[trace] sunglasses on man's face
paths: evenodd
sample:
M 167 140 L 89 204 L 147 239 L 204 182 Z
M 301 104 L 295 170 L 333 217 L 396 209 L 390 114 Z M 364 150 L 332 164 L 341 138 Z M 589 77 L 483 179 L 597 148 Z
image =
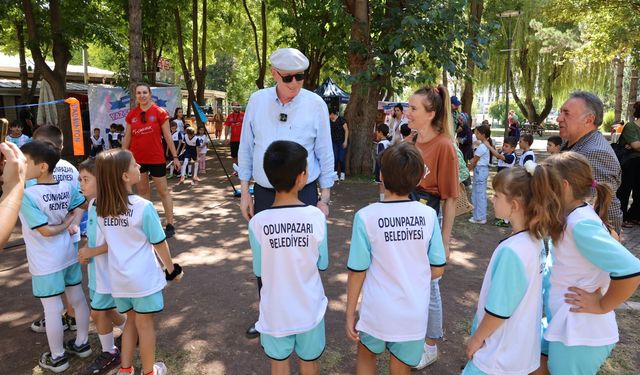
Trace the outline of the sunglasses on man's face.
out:
M 305 73 L 298 73 L 290 75 L 284 76 L 279 72 L 277 72 L 278 74 L 282 79 L 284 83 L 290 83 L 292 82 L 294 78 L 299 82 L 304 80 L 305 78 Z
M 145 113 L 144 111 L 140 113 L 140 115 L 142 123 L 146 123 L 146 116 L 145 118 L 146 112 Z

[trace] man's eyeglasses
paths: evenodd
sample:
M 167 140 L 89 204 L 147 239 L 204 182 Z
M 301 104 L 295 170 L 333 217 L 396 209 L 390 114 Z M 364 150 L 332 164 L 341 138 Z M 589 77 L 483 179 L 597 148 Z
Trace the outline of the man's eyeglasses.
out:
M 140 114 L 141 119 L 142 123 L 146 123 L 146 116 L 145 118 L 146 112 L 142 111 Z
M 276 71 L 278 74 L 282 79 L 284 83 L 290 83 L 292 82 L 294 78 L 299 82 L 304 80 L 305 78 L 305 73 L 298 73 L 290 75 L 284 76 L 280 73 L 281 72 Z

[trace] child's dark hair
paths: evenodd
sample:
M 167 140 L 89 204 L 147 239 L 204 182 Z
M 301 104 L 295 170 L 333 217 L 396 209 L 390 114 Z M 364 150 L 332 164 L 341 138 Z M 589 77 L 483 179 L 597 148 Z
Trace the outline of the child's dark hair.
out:
M 170 128 L 172 127 L 176 127 L 177 129 L 177 122 L 175 120 L 171 120 L 170 123 Z
M 23 128 L 23 126 L 21 122 L 19 121 L 21 120 L 15 120 L 11 123 L 10 128 L 12 128 L 16 127 Z
M 530 134 L 524 134 L 521 136 L 521 140 L 524 140 L 530 147 L 533 143 L 533 136 Z
M 381 159 L 381 173 L 385 188 L 391 192 L 398 195 L 408 195 L 413 191 L 420 181 L 424 174 L 424 170 L 425 166 L 420 152 L 412 143 L 404 142 L 393 146 L 385 150 Z
M 411 130 L 408 125 L 409 124 L 402 124 L 400 127 L 400 132 L 403 137 L 407 137 L 411 134 Z
M 562 143 L 562 138 L 559 136 L 550 136 L 547 141 L 557 146 L 560 146 Z
M 124 131 L 125 129 L 124 125 L 120 124 L 118 124 L 117 127 L 118 131 Z
M 575 152 L 564 152 L 545 159 L 544 164 L 548 165 L 558 171 L 561 178 L 565 180 L 570 184 L 574 199 L 585 200 L 591 197 L 594 187 L 596 192 L 596 199 L 594 204 L 594 208 L 604 223 L 608 224 L 607 218 L 607 213 L 613 197 L 612 189 L 607 185 L 599 183 L 593 179 L 592 168 L 586 157 Z
M 63 135 L 60 129 L 53 125 L 44 125 L 39 127 L 34 131 L 33 136 L 34 140 L 42 141 L 51 143 L 54 147 L 61 151 L 63 146 Z
M 514 149 L 517 145 L 517 140 L 515 137 L 511 136 L 506 136 L 508 137 L 504 137 L 504 139 L 503 144 L 507 144 L 513 147 Z
M 294 187 L 299 174 L 306 172 L 308 151 L 296 142 L 280 140 L 282 141 L 276 141 L 270 144 L 265 153 L 263 161 L 263 168 L 270 182 L 276 191 L 281 192 L 290 192 Z
M 60 159 L 60 151 L 50 142 L 36 140 L 25 144 L 21 147 L 21 151 L 37 164 L 46 163 L 48 167 L 48 172 L 51 173 L 54 171 L 56 165 Z
M 93 158 L 89 158 L 87 159 L 86 159 L 78 165 L 78 171 L 86 171 L 95 177 L 96 173 L 96 166 L 95 161 Z
M 110 129 L 112 128 L 116 129 L 118 126 L 118 124 L 117 123 L 113 123 L 110 125 Z
M 188 127 L 186 127 L 185 132 L 186 134 L 191 136 L 195 135 L 195 133 L 193 129 L 194 128 Z
M 555 244 L 560 239 L 565 225 L 564 207 L 560 198 L 562 194 L 562 181 L 558 172 L 553 168 L 541 165 L 536 165 L 532 176 L 524 167 L 517 166 L 500 171 L 493 180 L 492 185 L 495 191 L 506 195 L 509 200 L 518 200 L 522 205 L 528 231 L 533 238 L 538 239 L 549 237 Z
M 480 125 L 475 128 L 475 131 L 479 132 L 477 133 L 484 135 L 488 140 L 491 136 L 491 130 L 489 126 L 485 125 Z
M 389 133 L 389 128 L 387 124 L 381 123 L 376 126 L 376 131 L 381 132 L 385 138 L 386 137 L 387 137 Z

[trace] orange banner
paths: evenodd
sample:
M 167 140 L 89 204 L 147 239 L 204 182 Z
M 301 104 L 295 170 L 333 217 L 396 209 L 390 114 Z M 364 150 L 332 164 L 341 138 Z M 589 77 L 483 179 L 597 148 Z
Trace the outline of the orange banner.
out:
M 80 105 L 79 101 L 75 98 L 71 97 L 64 100 L 70 107 L 70 118 L 72 133 L 72 138 L 73 150 L 74 156 L 81 156 L 85 155 L 84 146 L 82 123 Z

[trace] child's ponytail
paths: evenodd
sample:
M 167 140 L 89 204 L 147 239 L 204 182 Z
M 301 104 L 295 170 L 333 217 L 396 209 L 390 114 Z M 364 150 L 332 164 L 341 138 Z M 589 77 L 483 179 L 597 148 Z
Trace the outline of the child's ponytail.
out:
M 593 196 L 594 188 L 596 193 L 596 199 L 594 205 L 594 209 L 598 214 L 603 222 L 608 226 L 607 213 L 613 197 L 612 191 L 610 187 L 604 184 L 598 183 L 593 179 L 593 174 L 591 165 L 584 155 L 573 152 L 562 152 L 564 153 L 554 155 L 546 159 L 543 163 L 557 170 L 563 180 L 566 180 L 571 187 L 574 199 L 588 201 Z
M 530 219 L 528 225 L 530 233 L 536 238 L 540 238 L 550 237 L 553 243 L 557 243 L 561 237 L 565 224 L 565 218 L 564 211 L 561 199 L 562 181 L 557 172 L 551 168 L 536 164 L 532 162 L 527 162 L 526 169 L 531 176 L 531 195 L 527 202 L 527 211 Z
M 608 210 L 613 198 L 613 195 L 611 189 L 608 185 L 599 183 L 593 179 L 592 185 L 596 191 L 596 199 L 594 205 L 594 209 L 604 223 L 608 223 Z
M 562 183 L 558 174 L 553 169 L 537 165 L 532 162 L 527 162 L 526 169 L 519 166 L 503 170 L 497 174 L 493 180 L 493 189 L 502 193 L 510 200 L 518 200 L 522 206 L 529 233 L 532 237 L 537 239 L 550 238 L 556 243 L 560 238 L 564 229 L 565 221 L 564 211 L 561 200 Z

